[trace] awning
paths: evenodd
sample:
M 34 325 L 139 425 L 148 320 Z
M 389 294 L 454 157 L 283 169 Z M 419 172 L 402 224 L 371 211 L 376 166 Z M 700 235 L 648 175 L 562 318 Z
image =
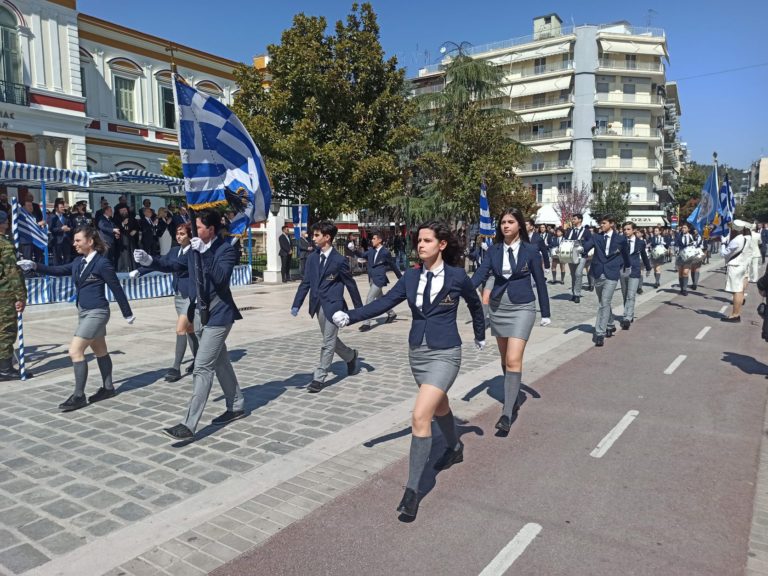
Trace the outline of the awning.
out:
M 634 211 L 630 210 L 626 220 L 634 222 L 636 226 L 667 226 L 666 213 L 663 211 Z
M 629 41 L 605 40 L 601 39 L 599 42 L 604 52 L 632 54 L 653 55 L 663 57 L 667 56 L 664 46 L 658 43 L 653 44 Z
M 551 152 L 569 149 L 571 148 L 571 143 L 567 141 L 565 142 L 561 142 L 550 144 L 545 144 L 533 146 L 530 146 L 531 151 L 540 153 L 547 152 Z
M 561 219 L 556 212 L 552 204 L 545 204 L 540 207 L 534 219 L 535 224 L 552 224 L 558 226 L 562 224 Z
M 69 187 L 75 187 L 88 186 L 90 181 L 88 172 L 83 170 L 73 170 L 52 168 L 2 160 L 0 164 L 0 184 L 8 186 L 17 186 L 39 188 L 42 181 L 52 188 L 58 185 L 62 185 L 62 189 Z
M 571 75 L 567 76 L 532 82 L 525 82 L 513 84 L 506 89 L 509 96 L 514 98 L 548 92 L 569 89 L 571 82 Z
M 170 177 L 163 175 L 136 169 L 109 173 L 90 173 L 90 187 L 92 192 L 114 193 L 123 194 L 127 193 L 140 194 L 183 194 L 183 179 Z
M 571 47 L 571 41 L 546 46 L 536 49 L 518 52 L 510 54 L 511 61 L 515 62 L 519 61 L 530 60 L 546 56 L 569 52 Z
M 570 107 L 539 112 L 534 112 L 519 114 L 519 116 L 523 122 L 529 122 L 560 118 L 564 118 L 568 116 L 570 111 Z

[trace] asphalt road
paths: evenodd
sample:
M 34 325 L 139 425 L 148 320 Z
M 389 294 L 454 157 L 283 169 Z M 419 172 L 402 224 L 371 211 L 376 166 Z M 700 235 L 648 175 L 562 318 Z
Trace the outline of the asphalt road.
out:
M 704 287 L 699 293 L 673 299 L 606 342 L 604 348 L 593 348 L 534 382 L 523 381 L 536 392 L 526 400 L 508 438 L 495 435 L 493 427 L 500 410 L 488 411 L 464 426 L 465 462 L 424 481 L 422 490 L 428 490 L 414 523 L 400 522 L 395 511 L 407 473 L 407 460 L 399 461 L 354 490 L 342 496 L 213 573 L 219 575 L 390 575 L 394 574 L 491 575 L 737 575 L 744 571 L 766 397 L 768 366 L 754 359 L 764 358 L 765 344 L 760 338 L 754 287 L 740 325 L 719 322 L 725 299 L 722 291 Z M 704 285 L 721 287 L 723 276 L 715 272 Z M 501 377 L 490 382 L 495 394 L 501 393 Z M 432 454 L 442 452 L 442 442 L 438 440 Z

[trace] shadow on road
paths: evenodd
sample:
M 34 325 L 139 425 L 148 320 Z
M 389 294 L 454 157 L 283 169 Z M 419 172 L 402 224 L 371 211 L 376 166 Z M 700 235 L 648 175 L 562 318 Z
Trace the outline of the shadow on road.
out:
M 579 331 L 590 334 L 594 333 L 594 327 L 590 324 L 586 324 L 582 323 L 571 327 L 565 330 L 563 334 L 567 334 L 575 331 Z
M 121 380 L 115 381 L 114 385 L 118 394 L 125 393 L 134 390 L 142 388 L 155 383 L 165 376 L 168 371 L 168 367 L 146 372 L 136 375 L 131 376 Z
M 724 316 L 717 311 L 698 309 L 691 308 L 675 302 L 669 301 L 664 303 L 665 305 L 674 307 L 678 308 L 682 310 L 688 310 L 700 315 L 704 315 L 708 316 L 712 318 L 718 319 Z
M 62 368 L 72 367 L 72 363 L 67 353 L 66 348 L 58 352 L 52 352 L 61 346 L 60 345 L 45 345 L 29 347 L 25 347 L 25 362 L 27 369 L 34 369 L 35 376 L 41 376 Z M 115 356 L 124 355 L 125 353 L 119 350 L 110 350 L 110 355 Z M 90 353 L 86 355 L 86 361 L 90 362 L 94 360 L 94 354 Z M 43 364 L 40 363 L 51 357 L 51 359 Z
M 738 368 L 747 374 L 754 375 L 762 375 L 768 377 L 768 366 L 752 357 L 733 352 L 723 352 L 723 361 L 728 363 Z

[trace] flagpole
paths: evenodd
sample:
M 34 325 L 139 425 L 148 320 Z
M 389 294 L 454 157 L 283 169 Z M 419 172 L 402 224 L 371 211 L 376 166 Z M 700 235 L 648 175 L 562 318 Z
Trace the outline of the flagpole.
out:
M 17 332 L 19 345 L 18 350 L 18 359 L 20 375 L 20 379 L 23 381 L 27 379 L 25 364 L 24 342 L 23 335 L 23 316 L 21 312 L 17 312 Z M 12 211 L 11 215 L 12 233 L 15 251 L 19 254 L 20 248 L 18 225 L 17 221 L 19 205 L 16 197 L 12 195 Z M 23 277 L 22 281 L 26 281 Z
M 713 152 L 713 158 L 715 178 L 715 190 L 719 191 L 718 165 L 717 156 L 717 151 Z M 713 222 L 707 222 L 710 226 Z M 717 213 L 717 209 L 716 207 L 715 213 Z

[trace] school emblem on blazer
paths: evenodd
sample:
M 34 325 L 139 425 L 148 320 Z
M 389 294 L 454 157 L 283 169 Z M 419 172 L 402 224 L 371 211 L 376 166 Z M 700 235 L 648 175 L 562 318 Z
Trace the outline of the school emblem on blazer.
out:
M 98 279 L 98 277 L 97 277 L 91 273 L 89 273 L 89 274 L 85 280 L 85 282 L 90 282 L 97 281 Z
M 522 273 L 527 273 L 530 271 L 528 265 L 528 263 L 526 262 L 523 267 L 520 271 Z
M 439 304 L 441 306 L 452 306 L 456 304 L 457 304 L 457 300 L 452 299 L 449 293 Z

